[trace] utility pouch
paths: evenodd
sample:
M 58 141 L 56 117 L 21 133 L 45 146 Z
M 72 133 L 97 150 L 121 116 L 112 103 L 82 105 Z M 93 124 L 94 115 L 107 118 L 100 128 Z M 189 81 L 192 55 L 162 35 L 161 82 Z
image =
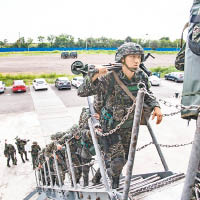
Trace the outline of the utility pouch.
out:
M 102 117 L 104 122 L 109 125 L 107 126 L 111 128 L 113 124 L 113 117 L 111 113 L 110 114 L 104 106 L 101 110 L 101 117 Z

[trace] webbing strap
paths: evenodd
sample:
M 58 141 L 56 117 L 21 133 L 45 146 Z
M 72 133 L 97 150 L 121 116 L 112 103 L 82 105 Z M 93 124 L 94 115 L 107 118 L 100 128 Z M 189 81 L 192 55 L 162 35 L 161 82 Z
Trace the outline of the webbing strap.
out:
M 129 90 L 126 85 L 124 85 L 122 81 L 121 81 L 116 73 L 116 72 L 113 71 L 113 74 L 116 81 L 119 85 L 124 91 L 133 101 L 134 102 L 136 102 L 136 99 Z
M 197 91 L 197 92 L 183 93 L 182 96 L 190 96 L 193 95 L 191 96 L 198 94 L 196 95 L 200 95 L 200 91 Z

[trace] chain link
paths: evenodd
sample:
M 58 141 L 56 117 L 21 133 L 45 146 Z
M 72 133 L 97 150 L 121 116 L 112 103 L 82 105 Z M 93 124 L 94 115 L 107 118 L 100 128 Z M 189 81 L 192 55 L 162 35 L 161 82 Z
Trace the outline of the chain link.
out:
M 165 144 L 157 144 L 161 147 L 172 148 L 177 147 L 181 147 L 186 146 L 194 143 L 192 142 L 194 141 L 192 141 L 188 143 L 178 144 L 171 145 Z M 151 142 L 149 143 L 148 143 L 136 149 L 136 151 L 140 151 L 145 148 L 155 143 Z
M 100 136 L 104 136 L 102 137 L 110 135 L 117 131 L 119 128 L 120 130 L 120 128 L 125 122 L 128 118 L 130 114 L 131 113 L 132 113 L 135 108 L 135 104 L 136 105 L 134 102 L 130 108 L 128 108 L 128 112 L 127 113 L 123 118 L 119 124 L 113 129 L 106 133 L 103 133 L 97 130 L 96 129 L 96 134 Z

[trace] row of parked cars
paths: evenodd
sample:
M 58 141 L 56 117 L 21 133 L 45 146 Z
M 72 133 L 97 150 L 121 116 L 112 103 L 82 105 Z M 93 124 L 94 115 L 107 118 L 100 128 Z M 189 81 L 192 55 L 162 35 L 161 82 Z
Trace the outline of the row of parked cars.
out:
M 61 53 L 61 59 L 75 58 L 79 57 L 78 56 L 77 52 L 65 52 L 67 51 Z
M 76 87 L 77 88 L 81 85 L 83 81 L 83 77 L 74 77 L 71 82 L 67 77 L 60 77 L 55 80 L 55 87 L 59 89 L 71 89 L 71 87 L 72 85 Z M 33 88 L 35 91 L 42 90 L 48 90 L 48 85 L 45 79 L 41 78 L 37 79 L 34 79 L 32 83 L 33 87 Z M 26 92 L 27 88 L 27 87 L 24 81 L 22 80 L 15 80 L 13 81 L 12 90 L 14 92 Z M 4 93 L 4 92 L 6 88 L 5 83 L 2 81 L 0 81 L 0 93 Z
M 73 86 L 77 88 L 83 83 L 83 77 L 74 77 L 71 81 L 66 77 L 60 77 L 55 80 L 55 87 L 60 90 L 63 89 L 71 89 L 71 86 Z M 171 80 L 177 82 L 183 82 L 184 78 L 184 73 L 182 72 L 172 72 L 168 74 L 167 74 L 164 76 L 165 80 Z M 45 79 L 40 78 L 38 79 L 34 79 L 33 82 L 33 87 L 35 91 L 40 90 L 48 90 L 48 85 Z M 14 92 L 26 92 L 26 86 L 23 80 L 15 80 L 13 81 L 12 90 Z M 155 86 L 159 86 L 161 82 L 160 78 L 156 75 L 153 75 L 149 77 L 149 82 L 150 80 L 151 85 Z M 0 93 L 3 93 L 5 90 L 6 89 L 5 84 L 3 81 L 0 81 Z

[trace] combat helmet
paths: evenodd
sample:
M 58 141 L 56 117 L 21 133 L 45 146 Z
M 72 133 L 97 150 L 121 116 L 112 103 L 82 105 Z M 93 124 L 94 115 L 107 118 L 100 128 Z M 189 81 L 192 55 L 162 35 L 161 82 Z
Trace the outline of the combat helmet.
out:
M 56 140 L 60 139 L 63 135 L 63 133 L 62 132 L 58 132 L 55 134 L 51 135 L 51 140 Z
M 123 58 L 128 55 L 132 55 L 137 54 L 141 55 L 141 62 L 143 62 L 144 58 L 144 49 L 138 44 L 131 42 L 127 42 L 129 43 L 125 43 L 120 46 L 117 50 L 116 54 L 115 55 L 115 62 L 120 63 L 122 62 L 122 58 Z

